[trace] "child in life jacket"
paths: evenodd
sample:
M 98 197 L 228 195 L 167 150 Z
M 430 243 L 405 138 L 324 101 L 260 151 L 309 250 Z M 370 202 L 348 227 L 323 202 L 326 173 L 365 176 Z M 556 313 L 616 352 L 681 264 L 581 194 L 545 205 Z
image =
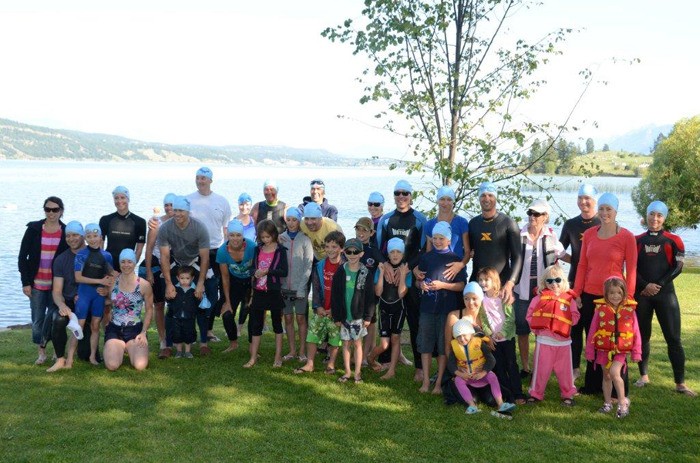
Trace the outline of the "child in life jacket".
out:
M 630 400 L 625 395 L 624 382 L 621 375 L 622 369 L 626 367 L 626 356 L 631 353 L 632 361 L 637 362 L 641 361 L 641 338 L 635 311 L 637 303 L 628 295 L 625 280 L 614 276 L 607 279 L 604 284 L 604 299 L 595 300 L 596 305 L 586 345 L 586 359 L 604 367 L 603 389 L 604 403 L 598 412 L 609 413 L 612 409 L 612 402 L 611 393 L 614 384 L 618 399 L 617 418 L 625 418 L 629 413 Z
M 474 336 L 474 328 L 468 319 L 460 319 L 453 326 L 453 339 L 451 343 L 451 354 L 449 360 L 449 370 L 454 368 L 455 376 L 454 381 L 459 392 L 463 399 L 468 403 L 467 414 L 475 414 L 480 411 L 468 386 L 481 387 L 490 386 L 492 394 L 498 406 L 497 413 L 510 413 L 517 407 L 513 404 L 503 401 L 500 387 L 496 375 L 491 371 L 495 364 L 495 359 L 488 346 L 487 342 L 488 338 Z
M 561 398 L 561 404 L 565 406 L 573 406 L 576 392 L 573 375 L 570 328 L 577 323 L 580 317 L 574 295 L 569 289 L 568 281 L 561 267 L 553 265 L 546 268 L 539 282 L 539 293 L 531 302 L 526 315 L 526 319 L 536 337 L 536 344 L 533 362 L 533 371 L 528 402 L 533 403 L 543 400 L 547 383 L 553 370 L 559 383 Z

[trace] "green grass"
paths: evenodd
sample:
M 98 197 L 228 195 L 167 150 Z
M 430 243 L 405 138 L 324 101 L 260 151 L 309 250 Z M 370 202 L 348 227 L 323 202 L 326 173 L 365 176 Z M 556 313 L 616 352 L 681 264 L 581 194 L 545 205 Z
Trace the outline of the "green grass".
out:
M 593 170 L 593 175 L 632 177 L 641 177 L 653 160 L 652 156 L 626 152 L 622 151 L 595 151 L 592 153 L 582 155 L 574 158 L 574 171 L 580 166 L 584 165 Z
M 551 381 L 543 404 L 517 408 L 513 422 L 491 418 L 483 404 L 481 414 L 467 417 L 462 406 L 444 407 L 441 398 L 418 393 L 410 368 L 401 368 L 397 379 L 381 383 L 376 372 L 364 372 L 365 384 L 341 384 L 320 372 L 309 375 L 293 376 L 291 364 L 275 371 L 271 368 L 273 349 L 271 333 L 264 335 L 261 364 L 245 371 L 247 341 L 235 354 L 221 354 L 222 344 L 214 344 L 214 356 L 191 360 L 156 360 L 157 335 L 151 332 L 151 365 L 142 373 L 125 366 L 115 373 L 80 362 L 71 370 L 51 374 L 32 364 L 36 353 L 27 330 L 0 333 L 0 447 L 3 461 L 217 461 L 487 461 L 491 462 L 536 461 L 638 462 L 643 461 L 698 461 L 700 401 L 673 392 L 673 380 L 660 330 L 655 321 L 649 386 L 631 391 L 631 415 L 623 421 L 596 413 L 602 399 L 582 395 L 573 409 L 560 407 L 556 382 Z M 687 381 L 690 387 L 700 390 L 700 274 L 681 274 L 676 283 L 683 311 L 683 336 L 687 359 Z M 639 376 L 635 365 L 629 369 L 632 383 Z M 220 324 L 216 333 L 223 334 Z

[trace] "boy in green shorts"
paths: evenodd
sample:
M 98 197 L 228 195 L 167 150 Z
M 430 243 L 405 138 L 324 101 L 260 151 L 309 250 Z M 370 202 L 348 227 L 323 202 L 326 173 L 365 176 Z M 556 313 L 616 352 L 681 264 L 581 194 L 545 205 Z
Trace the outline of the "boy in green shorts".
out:
M 335 362 L 339 348 L 342 344 L 339 328 L 333 322 L 331 315 L 331 292 L 333 277 L 343 263 L 342 252 L 346 240 L 342 232 L 332 231 L 324 239 L 324 249 L 326 256 L 315 265 L 312 271 L 312 286 L 313 290 L 312 303 L 313 313 L 310 318 L 306 340 L 307 344 L 307 363 L 302 367 L 294 370 L 295 374 L 311 373 L 314 369 L 314 358 L 319 344 L 327 338 L 330 358 L 325 371 L 326 374 L 335 374 Z

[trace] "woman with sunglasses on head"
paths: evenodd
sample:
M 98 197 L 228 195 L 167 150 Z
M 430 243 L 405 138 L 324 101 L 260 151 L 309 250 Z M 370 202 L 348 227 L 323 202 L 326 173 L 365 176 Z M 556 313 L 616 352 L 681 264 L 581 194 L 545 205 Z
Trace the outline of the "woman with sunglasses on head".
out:
M 369 194 L 367 202 L 367 208 L 371 218 L 374 225 L 374 230 L 377 230 L 378 224 L 380 220 L 383 215 L 384 197 L 381 193 L 376 191 Z M 373 248 L 379 248 L 379 244 L 377 241 L 377 236 L 375 232 L 370 238 L 370 242 Z
M 61 253 L 68 248 L 65 238 L 65 225 L 60 220 L 63 214 L 64 206 L 61 199 L 52 195 L 44 201 L 45 218 L 37 221 L 29 222 L 21 243 L 18 259 L 18 266 L 21 278 L 23 292 L 30 300 L 32 327 L 32 342 L 38 345 L 38 357 L 35 362 L 38 366 L 46 361 L 46 354 L 45 349 L 52 323 L 52 317 L 49 317 L 45 335 L 44 331 L 44 323 L 49 309 L 54 306 L 52 299 L 52 265 L 54 257 Z
M 531 371 L 529 367 L 529 340 L 530 328 L 526 318 L 528 308 L 537 291 L 538 284 L 545 270 L 566 255 L 564 248 L 551 228 L 546 225 L 549 220 L 550 206 L 546 200 L 539 199 L 533 201 L 527 209 L 528 223 L 521 229 L 520 234 L 522 246 L 521 252 L 523 264 L 519 280 L 515 287 L 514 292 L 516 293 L 515 316 L 517 341 L 521 360 L 521 378 L 529 375 Z

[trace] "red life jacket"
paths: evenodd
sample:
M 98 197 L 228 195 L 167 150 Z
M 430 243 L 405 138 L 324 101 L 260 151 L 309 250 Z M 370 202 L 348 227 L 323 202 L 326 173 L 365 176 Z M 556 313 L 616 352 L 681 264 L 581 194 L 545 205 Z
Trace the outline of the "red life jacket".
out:
M 564 292 L 557 295 L 549 289 L 546 289 L 541 292 L 539 305 L 535 308 L 531 318 L 530 325 L 530 329 L 547 329 L 558 335 L 565 337 L 569 337 L 573 321 L 573 317 L 570 309 L 571 301 L 575 298 L 571 291 Z
M 634 319 L 637 302 L 632 299 L 629 299 L 619 306 L 617 311 L 608 305 L 603 298 L 594 301 L 596 305 L 595 309 L 599 316 L 599 324 L 590 328 L 596 330 L 593 338 L 594 348 L 597 350 L 608 351 L 614 354 L 631 352 L 634 344 Z

